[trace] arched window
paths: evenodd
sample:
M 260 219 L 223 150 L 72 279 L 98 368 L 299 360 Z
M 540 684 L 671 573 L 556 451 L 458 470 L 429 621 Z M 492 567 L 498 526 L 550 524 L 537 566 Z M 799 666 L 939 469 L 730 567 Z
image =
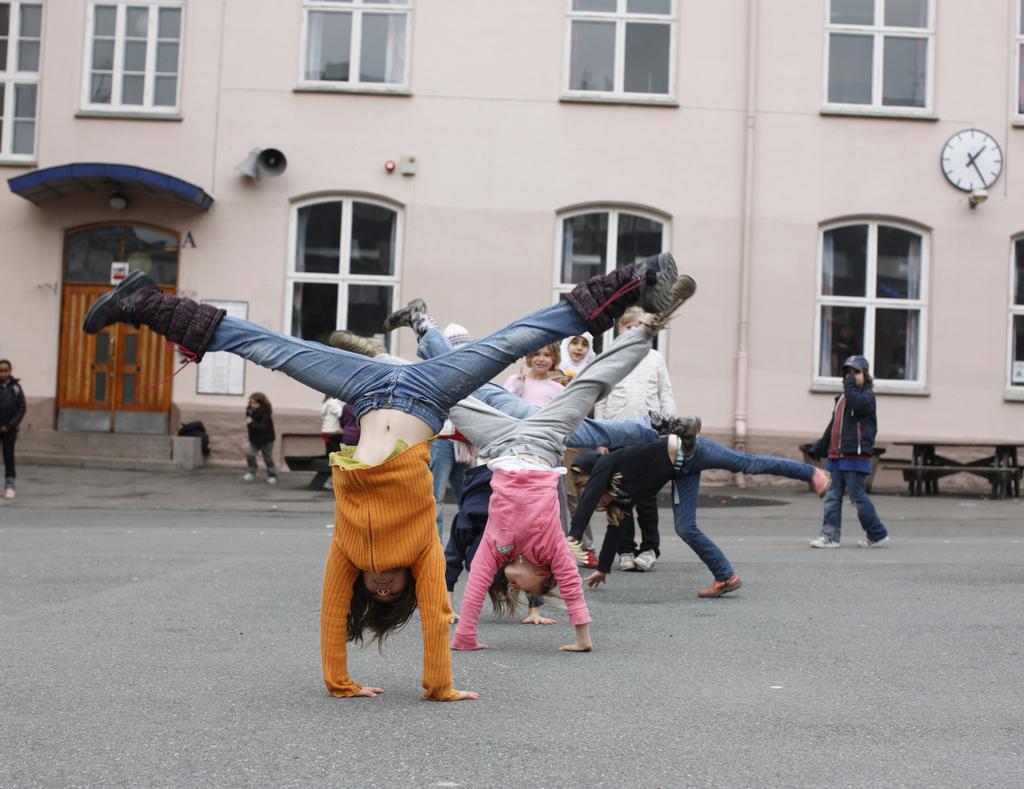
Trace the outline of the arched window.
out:
M 293 244 L 288 276 L 286 327 L 293 336 L 324 342 L 334 329 L 344 328 L 359 334 L 388 340 L 382 332 L 382 322 L 393 309 L 399 274 L 398 262 L 401 233 L 401 213 L 384 203 L 362 198 L 344 197 L 303 202 L 296 205 L 293 215 Z
M 851 355 L 864 355 L 870 363 L 872 377 L 894 389 L 923 389 L 927 309 L 927 237 L 914 228 L 886 223 L 868 221 L 829 226 L 822 229 L 816 341 L 816 382 L 838 382 L 844 360 Z

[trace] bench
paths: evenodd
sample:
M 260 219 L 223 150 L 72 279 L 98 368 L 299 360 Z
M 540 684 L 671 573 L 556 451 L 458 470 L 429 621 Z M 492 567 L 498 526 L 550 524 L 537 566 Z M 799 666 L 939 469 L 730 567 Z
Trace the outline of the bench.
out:
M 871 461 L 871 470 L 865 482 L 865 490 L 870 493 L 872 489 L 873 483 L 880 459 L 886 452 L 886 448 L 881 448 L 876 446 L 873 450 L 873 455 Z M 803 443 L 798 446 L 802 454 L 803 462 L 820 468 L 824 468 L 824 460 L 815 460 L 809 457 L 808 451 L 814 443 Z M 808 482 L 809 489 L 814 492 L 814 487 L 813 482 Z
M 967 473 L 982 477 L 989 481 L 994 499 L 1009 496 L 1019 497 L 1021 482 L 1024 471 L 1018 460 L 1018 444 L 1000 441 L 939 440 L 914 439 L 909 441 L 898 441 L 894 444 L 912 447 L 912 458 L 908 460 L 892 460 L 884 462 L 883 467 L 899 470 L 908 486 L 909 495 L 939 494 L 939 479 L 958 473 Z M 936 450 L 941 447 L 949 447 L 965 452 L 975 450 L 983 452 L 981 457 L 966 461 L 941 456 Z
M 280 436 L 283 457 L 286 465 L 290 471 L 312 471 L 314 474 L 307 486 L 307 490 L 321 490 L 331 476 L 331 470 L 325 453 L 323 441 L 319 433 L 284 433 Z
M 1019 488 L 1023 471 L 1021 467 L 974 467 L 933 465 L 923 466 L 915 466 L 908 460 L 898 466 L 886 464 L 883 468 L 894 468 L 901 471 L 911 496 L 939 493 L 938 479 L 957 473 L 969 473 L 988 478 L 992 485 L 994 497 L 999 498 L 1009 495 L 1019 496 Z

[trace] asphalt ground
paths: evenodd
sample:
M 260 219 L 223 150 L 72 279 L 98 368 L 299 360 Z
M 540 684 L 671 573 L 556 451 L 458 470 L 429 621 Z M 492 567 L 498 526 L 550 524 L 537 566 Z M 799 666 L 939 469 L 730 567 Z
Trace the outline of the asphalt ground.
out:
M 456 687 L 481 692 L 479 701 L 443 704 L 420 701 L 421 648 L 417 620 L 388 640 L 383 657 L 372 647 L 350 652 L 350 672 L 359 681 L 387 689 L 380 699 L 332 700 L 321 684 L 318 645 L 320 586 L 333 509 L 331 493 L 304 491 L 307 475 L 284 475 L 279 486 L 242 482 L 234 471 L 209 470 L 179 475 L 21 467 L 17 500 L 0 502 L 0 783 L 2 787 L 142 786 L 539 787 L 572 786 L 1022 786 L 1024 780 L 1024 507 L 1019 500 L 992 501 L 949 494 L 925 499 L 876 494 L 875 502 L 894 539 L 888 549 L 858 550 L 859 527 L 848 504 L 843 548 L 825 551 L 807 548 L 820 523 L 821 501 L 802 489 L 706 489 L 700 524 L 722 547 L 745 579 L 743 589 L 715 601 L 695 597 L 711 576 L 672 531 L 670 511 L 662 510 L 663 556 L 651 574 L 613 574 L 605 587 L 587 592 L 596 651 L 583 655 L 557 651 L 572 635 L 563 611 L 550 628 L 494 622 L 485 610 L 480 634 L 489 651 L 453 654 Z

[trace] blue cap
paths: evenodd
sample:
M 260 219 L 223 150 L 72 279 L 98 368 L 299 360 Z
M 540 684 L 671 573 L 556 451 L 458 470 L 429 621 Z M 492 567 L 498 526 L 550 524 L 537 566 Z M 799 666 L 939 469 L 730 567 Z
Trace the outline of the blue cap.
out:
M 844 368 L 849 368 L 861 372 L 869 373 L 869 364 L 865 357 L 858 355 L 852 355 L 845 359 L 842 366 Z

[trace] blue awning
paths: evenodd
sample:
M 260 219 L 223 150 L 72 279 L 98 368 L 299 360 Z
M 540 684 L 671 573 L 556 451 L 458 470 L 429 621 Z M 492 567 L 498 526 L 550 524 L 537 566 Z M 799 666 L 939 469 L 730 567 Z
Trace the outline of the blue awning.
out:
M 36 170 L 27 174 L 8 179 L 10 191 L 38 205 L 44 204 L 63 197 L 81 193 L 96 192 L 107 194 L 119 191 L 127 194 L 142 192 L 187 203 L 203 211 L 208 210 L 215 200 L 201 188 L 181 179 L 159 172 L 136 166 L 106 163 L 75 163 Z

